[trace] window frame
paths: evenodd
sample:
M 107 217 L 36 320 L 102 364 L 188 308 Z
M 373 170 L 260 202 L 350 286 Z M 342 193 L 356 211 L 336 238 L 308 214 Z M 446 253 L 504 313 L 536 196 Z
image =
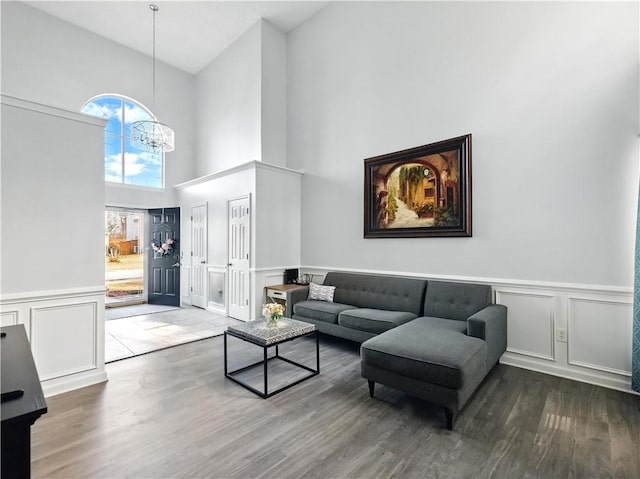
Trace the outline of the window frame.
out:
M 141 109 L 148 114 L 151 120 L 158 122 L 157 118 L 149 108 L 139 101 L 125 95 L 114 93 L 97 94 L 85 102 L 79 111 L 84 113 L 84 109 L 90 104 L 101 99 L 118 100 L 122 109 L 121 126 L 120 133 L 117 135 L 108 131 L 105 125 L 105 135 L 104 139 L 106 144 L 107 137 L 116 138 L 120 139 L 120 181 L 107 179 L 105 169 L 105 182 L 117 185 L 154 190 L 164 190 L 166 173 L 165 170 L 165 151 L 159 152 L 161 160 L 161 177 L 159 186 L 141 185 L 139 184 L 126 182 L 125 167 L 126 141 L 131 138 L 130 129 L 128 130 L 125 117 L 126 113 L 125 103 L 128 102 Z M 107 161 L 107 156 L 105 151 L 104 158 L 105 168 Z

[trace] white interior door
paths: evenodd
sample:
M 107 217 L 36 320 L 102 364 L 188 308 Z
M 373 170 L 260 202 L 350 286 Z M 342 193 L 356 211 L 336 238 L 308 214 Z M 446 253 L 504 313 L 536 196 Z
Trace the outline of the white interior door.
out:
M 249 197 L 245 197 L 228 201 L 228 275 L 229 281 L 228 292 L 229 316 L 247 322 L 250 318 L 249 270 L 250 252 L 250 216 Z
M 191 236 L 192 246 L 192 273 L 191 304 L 197 307 L 206 308 L 207 298 L 206 279 L 207 271 L 207 206 L 203 205 L 192 208 Z

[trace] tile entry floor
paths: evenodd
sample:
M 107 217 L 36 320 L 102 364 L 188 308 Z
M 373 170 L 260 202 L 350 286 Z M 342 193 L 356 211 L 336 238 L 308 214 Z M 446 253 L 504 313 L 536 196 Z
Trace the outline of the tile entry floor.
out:
M 110 362 L 189 342 L 220 335 L 225 331 L 228 325 L 240 323 L 240 321 L 195 307 L 185 307 L 167 311 L 140 315 L 105 321 L 105 362 Z

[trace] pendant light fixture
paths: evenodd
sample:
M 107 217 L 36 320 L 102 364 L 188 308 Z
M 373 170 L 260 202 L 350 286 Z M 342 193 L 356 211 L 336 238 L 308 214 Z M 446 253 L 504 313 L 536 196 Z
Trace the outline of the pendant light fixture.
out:
M 131 142 L 134 147 L 155 153 L 162 152 L 169 152 L 175 149 L 174 131 L 166 125 L 159 122 L 155 119 L 134 122 L 131 127 Z M 156 17 L 159 7 L 154 4 L 150 4 L 149 7 L 153 13 L 153 67 L 152 80 L 153 108 L 155 112 L 156 100 L 156 37 L 155 33 Z

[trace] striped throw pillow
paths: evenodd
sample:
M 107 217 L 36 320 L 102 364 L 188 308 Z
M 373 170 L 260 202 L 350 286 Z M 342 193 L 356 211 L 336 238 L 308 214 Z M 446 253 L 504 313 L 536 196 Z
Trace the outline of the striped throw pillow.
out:
M 335 286 L 325 286 L 316 284 L 312 282 L 309 286 L 309 290 L 308 299 L 310 299 L 329 302 L 333 302 L 333 299 L 335 290 Z

